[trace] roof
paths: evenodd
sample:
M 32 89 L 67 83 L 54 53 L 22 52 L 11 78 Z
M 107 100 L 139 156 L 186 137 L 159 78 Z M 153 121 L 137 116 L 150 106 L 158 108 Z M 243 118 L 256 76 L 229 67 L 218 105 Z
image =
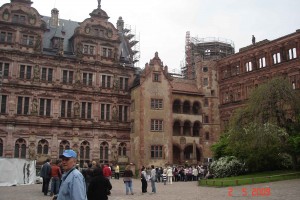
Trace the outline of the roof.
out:
M 171 83 L 173 87 L 173 92 L 177 92 L 190 93 L 201 93 L 199 89 L 197 87 L 195 80 L 189 80 L 178 78 L 174 78 L 172 82 Z

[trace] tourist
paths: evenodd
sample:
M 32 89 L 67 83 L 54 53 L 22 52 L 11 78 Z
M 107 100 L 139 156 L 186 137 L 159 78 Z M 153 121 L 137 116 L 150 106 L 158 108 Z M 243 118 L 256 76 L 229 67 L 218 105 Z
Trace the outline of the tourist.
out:
M 40 176 L 43 178 L 42 191 L 43 192 L 46 197 L 48 192 L 49 186 L 49 185 L 51 177 L 51 170 L 50 159 L 46 159 L 46 160 L 41 169 Z
M 167 179 L 167 170 L 166 167 L 163 171 L 162 178 L 162 182 L 163 180 L 164 185 L 166 185 Z
M 83 177 L 84 175 L 86 185 L 86 189 L 88 189 L 90 183 L 93 176 L 94 169 L 98 168 L 96 166 L 93 170 L 92 165 L 92 163 L 88 163 L 90 164 L 87 164 L 87 168 L 86 168 L 82 170 Z
M 62 164 L 64 171 L 64 173 L 62 177 L 62 180 L 59 192 L 57 196 L 57 200 L 86 200 L 86 187 L 85 183 L 84 178 L 80 171 L 76 169 L 77 153 L 74 151 L 70 149 L 64 151 L 62 155 L 58 156 L 62 159 Z
M 112 173 L 111 168 L 107 165 L 105 164 L 103 168 L 103 173 L 104 177 L 105 177 L 110 180 L 111 178 Z
M 59 164 L 59 160 L 55 160 L 57 161 L 55 163 L 54 161 L 51 167 L 51 191 L 50 196 L 56 195 L 59 191 L 60 184 L 60 180 L 62 175 L 60 168 L 58 165 Z
M 125 184 L 126 190 L 126 195 L 130 194 L 129 193 L 129 192 L 133 195 L 132 182 L 133 173 L 131 169 L 131 166 L 129 165 L 127 165 L 124 172 L 123 177 L 124 177 L 123 180 Z
M 141 175 L 142 189 L 142 193 L 147 193 L 147 184 L 146 175 L 147 177 L 146 171 L 144 165 L 141 170 Z
M 167 179 L 169 184 L 172 184 L 173 172 L 171 167 L 168 167 L 167 170 Z
M 109 180 L 103 176 L 103 171 L 100 167 L 96 167 L 93 172 L 94 172 L 90 182 L 89 185 L 87 193 L 88 200 L 107 200 L 110 193 L 110 191 L 112 188 L 112 186 Z
M 153 164 L 152 166 L 151 164 L 151 169 L 152 167 L 151 171 L 150 178 L 152 190 L 152 193 L 156 193 L 156 188 L 155 184 L 156 180 L 156 171 Z
M 115 170 L 115 179 L 119 179 L 120 171 L 119 165 L 117 164 L 116 163 Z

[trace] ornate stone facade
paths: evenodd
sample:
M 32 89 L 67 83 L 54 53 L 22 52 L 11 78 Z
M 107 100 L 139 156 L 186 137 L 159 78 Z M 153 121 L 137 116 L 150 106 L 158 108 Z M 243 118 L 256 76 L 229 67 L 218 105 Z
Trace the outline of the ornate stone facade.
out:
M 32 2 L 23 0 L 11 0 L 11 2 L 0 6 L 0 71 L 2 72 L 0 100 L 1 104 L 0 127 L 0 138 L 1 156 L 34 159 L 41 163 L 48 157 L 56 159 L 65 148 L 73 148 L 78 152 L 81 164 L 85 161 L 97 160 L 103 163 L 117 162 L 119 158 L 127 161 L 130 150 L 130 122 L 129 117 L 130 97 L 129 88 L 133 81 L 135 70 L 133 59 L 133 53 L 122 24 L 116 28 L 108 20 L 108 15 L 99 7 L 91 12 L 90 17 L 79 23 L 58 18 L 59 11 L 55 7 L 51 12 L 51 17 L 41 16 L 35 8 L 31 7 Z M 118 87 L 112 84 L 118 82 Z M 121 17 L 118 23 L 122 22 Z

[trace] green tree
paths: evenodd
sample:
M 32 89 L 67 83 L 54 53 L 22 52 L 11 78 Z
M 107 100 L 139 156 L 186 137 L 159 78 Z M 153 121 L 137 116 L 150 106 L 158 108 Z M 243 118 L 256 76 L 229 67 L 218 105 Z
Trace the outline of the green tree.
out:
M 294 166 L 297 166 L 297 158 L 299 155 L 300 120 L 299 113 L 300 100 L 298 92 L 294 90 L 288 80 L 283 78 L 274 78 L 254 89 L 245 105 L 239 109 L 237 109 L 230 120 L 229 126 L 226 139 L 222 139 L 217 144 L 213 145 L 212 149 L 216 156 L 219 157 L 230 154 L 235 156 L 239 159 L 244 160 L 249 169 L 254 171 L 267 170 L 271 168 L 278 168 L 282 160 L 281 154 L 287 153 L 293 158 Z

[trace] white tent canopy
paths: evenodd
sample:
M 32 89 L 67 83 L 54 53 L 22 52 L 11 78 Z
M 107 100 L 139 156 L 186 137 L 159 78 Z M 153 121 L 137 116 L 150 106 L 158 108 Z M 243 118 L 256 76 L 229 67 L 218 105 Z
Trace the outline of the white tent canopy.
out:
M 35 160 L 31 160 L 12 158 L 0 158 L 0 173 L 1 171 L 0 180 L 0 186 L 4 186 L 21 185 L 33 184 L 35 183 L 36 175 L 36 162 Z

